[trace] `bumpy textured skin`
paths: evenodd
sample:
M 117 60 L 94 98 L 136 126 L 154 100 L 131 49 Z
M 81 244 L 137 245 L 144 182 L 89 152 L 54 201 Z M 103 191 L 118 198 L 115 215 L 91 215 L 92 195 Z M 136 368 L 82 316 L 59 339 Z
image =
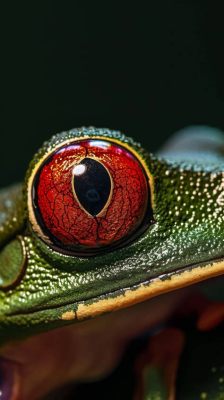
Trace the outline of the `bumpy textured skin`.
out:
M 26 216 L 26 207 L 21 184 L 11 186 L 5 190 L 0 190 L 0 242 L 1 246 L 6 243 L 10 238 L 14 237 L 16 233 L 20 231 L 23 226 L 25 222 Z
M 69 257 L 55 252 L 33 235 L 26 217 L 28 211 L 21 212 L 27 200 L 20 197 L 13 201 L 13 212 L 7 212 L 7 223 L 11 228 L 6 230 L 2 223 L 0 229 L 3 233 L 0 239 L 1 247 L 20 231 L 26 247 L 27 257 L 26 271 L 22 279 L 15 287 L 8 290 L 0 290 L 0 336 L 3 340 L 63 325 L 71 322 L 61 320 L 61 315 L 71 309 L 75 312 L 79 303 L 86 304 L 95 302 L 97 298 L 115 298 L 127 288 L 135 289 L 135 285 L 149 281 L 153 278 L 160 276 L 163 280 L 170 280 L 170 274 L 178 274 L 181 269 L 191 269 L 195 265 L 222 258 L 224 254 L 224 218 L 223 214 L 224 194 L 224 164 L 220 155 L 213 157 L 208 154 L 204 157 L 184 155 L 153 156 L 142 149 L 140 145 L 118 132 L 105 129 L 81 128 L 58 134 L 44 144 L 31 162 L 27 175 L 25 185 L 34 167 L 42 156 L 53 149 L 58 144 L 70 138 L 97 137 L 116 139 L 131 146 L 142 158 L 149 169 L 153 182 L 153 215 L 155 222 L 139 237 L 128 245 L 111 252 L 101 254 L 95 257 Z M 12 199 L 10 188 L 1 193 L 0 199 Z M 13 229 L 12 215 L 18 214 L 17 221 Z

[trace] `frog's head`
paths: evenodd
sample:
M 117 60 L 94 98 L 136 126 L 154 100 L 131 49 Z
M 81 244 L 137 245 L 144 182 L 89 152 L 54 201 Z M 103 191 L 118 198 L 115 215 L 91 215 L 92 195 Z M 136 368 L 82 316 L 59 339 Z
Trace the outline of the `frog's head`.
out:
M 219 159 L 204 160 L 162 156 L 155 157 L 143 150 L 140 145 L 122 134 L 107 129 L 81 128 L 58 134 L 43 145 L 30 164 L 24 186 L 13 186 L 0 192 L 0 336 L 8 338 L 64 325 L 137 303 L 166 292 L 180 288 L 223 273 L 224 269 L 224 220 L 223 215 L 224 193 L 224 166 Z

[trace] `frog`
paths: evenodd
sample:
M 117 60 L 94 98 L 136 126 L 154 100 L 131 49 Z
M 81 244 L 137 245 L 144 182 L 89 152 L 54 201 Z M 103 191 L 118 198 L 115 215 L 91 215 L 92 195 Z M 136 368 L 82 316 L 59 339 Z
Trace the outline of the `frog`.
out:
M 77 330 L 91 326 L 95 329 L 102 324 L 104 332 L 108 332 L 119 317 L 119 324 L 125 315 L 133 314 L 136 322 L 136 314 L 152 319 L 151 327 L 167 317 L 166 305 L 172 305 L 172 310 L 192 285 L 224 274 L 224 218 L 223 214 L 224 196 L 224 164 L 223 160 L 224 138 L 218 131 L 211 135 L 204 129 L 195 135 L 178 134 L 156 154 L 149 153 L 136 141 L 120 132 L 104 128 L 82 127 L 56 134 L 43 144 L 29 165 L 24 182 L 0 190 L 0 349 L 8 349 L 14 343 L 26 343 L 50 332 L 57 338 L 62 330 L 77 326 Z M 14 399 L 31 398 L 21 395 L 20 389 L 16 387 L 10 398 Z M 166 311 L 161 311 L 161 297 Z M 149 305 L 145 316 L 145 304 Z

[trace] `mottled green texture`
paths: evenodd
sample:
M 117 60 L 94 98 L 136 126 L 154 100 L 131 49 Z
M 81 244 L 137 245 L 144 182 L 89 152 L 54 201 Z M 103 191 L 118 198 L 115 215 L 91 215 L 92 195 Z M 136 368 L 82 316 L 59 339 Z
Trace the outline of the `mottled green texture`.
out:
M 1 246 L 8 241 L 12 237 L 14 237 L 16 233 L 20 232 L 23 228 L 26 217 L 26 203 L 25 203 L 21 184 L 16 184 L 18 185 L 13 185 L 5 189 L 0 190 L 0 244 Z
M 15 285 L 18 280 L 25 271 L 26 263 L 26 255 L 24 251 L 23 244 L 19 237 L 6 244 L 0 252 L 0 266 L 1 264 L 0 273 L 0 289 L 6 289 Z
M 0 290 L 0 330 L 2 337 L 14 335 L 18 336 L 21 332 L 30 333 L 64 324 L 60 317 L 64 311 L 76 310 L 78 302 L 85 303 L 93 302 L 100 297 L 116 296 L 128 288 L 149 281 L 153 278 L 160 276 L 164 279 L 169 279 L 169 274 L 178 269 L 188 268 L 224 257 L 224 218 L 223 214 L 224 196 L 224 164 L 221 158 L 208 155 L 185 155 L 156 157 L 149 154 L 132 140 L 117 132 L 104 129 L 82 128 L 57 135 L 44 144 L 31 163 L 26 178 L 26 182 L 39 159 L 47 152 L 52 151 L 57 144 L 74 137 L 90 137 L 115 138 L 127 143 L 135 149 L 145 161 L 154 181 L 154 201 L 153 210 L 155 222 L 139 237 L 125 247 L 93 257 L 83 258 L 65 256 L 55 252 L 34 236 L 27 220 L 23 234 L 28 258 L 26 274 L 16 287 L 6 292 Z M 0 244 L 2 245 L 18 231 L 18 225 L 12 230 L 1 237 Z M 12 218 L 8 212 L 8 224 L 12 223 Z M 11 200 L 11 195 L 6 191 L 6 196 Z

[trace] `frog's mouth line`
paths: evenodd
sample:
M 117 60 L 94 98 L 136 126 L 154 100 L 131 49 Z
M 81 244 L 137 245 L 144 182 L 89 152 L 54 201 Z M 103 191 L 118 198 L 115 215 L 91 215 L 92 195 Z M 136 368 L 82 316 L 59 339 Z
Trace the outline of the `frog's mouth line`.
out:
M 80 321 L 113 311 L 128 307 L 165 293 L 186 287 L 190 285 L 198 283 L 204 280 L 224 274 L 224 259 L 217 260 L 213 260 L 185 267 L 151 279 L 147 281 L 141 282 L 133 286 L 115 291 L 108 294 L 104 294 L 90 299 L 72 303 L 63 304 L 46 308 L 42 308 L 38 310 L 20 311 L 8 314 L 6 315 L 11 318 L 19 316 L 30 316 L 31 314 L 39 319 L 39 318 L 47 324 L 48 322 L 57 321 L 67 321 L 76 320 Z M 45 321 L 45 314 L 50 311 L 52 312 L 52 319 Z
M 214 260 L 206 263 L 189 266 L 183 269 L 170 272 L 169 274 L 164 274 L 129 288 L 125 289 L 121 295 L 118 290 L 109 296 L 101 296 L 95 299 L 95 302 L 91 302 L 79 303 L 75 315 L 78 320 L 82 320 L 108 312 L 127 307 L 144 301 L 162 294 L 194 284 L 210 278 L 224 274 L 224 259 L 220 260 Z M 62 314 L 62 320 L 74 319 L 74 316 L 69 313 Z

